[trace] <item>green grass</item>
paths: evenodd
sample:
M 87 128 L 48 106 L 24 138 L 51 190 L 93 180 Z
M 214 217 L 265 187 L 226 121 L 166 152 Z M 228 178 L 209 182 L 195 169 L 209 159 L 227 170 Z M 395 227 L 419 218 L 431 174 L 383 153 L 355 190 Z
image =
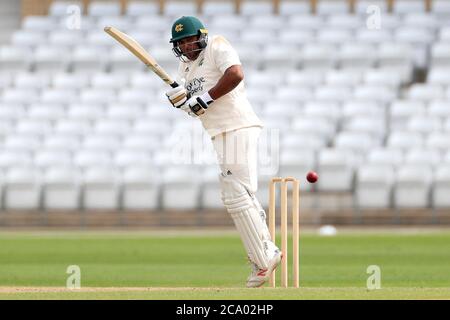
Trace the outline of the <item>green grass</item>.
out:
M 234 233 L 212 235 L 208 233 L 169 235 L 138 232 L 122 233 L 0 233 L 0 287 L 65 287 L 67 277 L 66 270 L 69 265 L 78 265 L 81 269 L 81 287 L 115 287 L 115 291 L 70 291 L 54 292 L 44 289 L 39 292 L 28 292 L 0 289 L 0 299 L 422 299 L 450 299 L 450 231 L 435 232 L 411 234 L 379 233 L 346 233 L 333 237 L 320 237 L 310 233 L 302 233 L 300 248 L 300 289 L 265 288 L 259 289 L 244 289 L 249 270 L 240 240 Z M 378 265 L 381 269 L 381 289 L 369 291 L 366 287 L 367 276 L 366 270 L 369 265 Z M 142 287 L 130 291 L 126 287 Z
M 4 293 L 0 294 L 1 300 L 40 299 L 57 299 L 72 300 L 83 299 L 81 300 L 92 299 L 98 300 L 105 299 L 135 299 L 144 300 L 148 299 L 191 300 L 216 300 L 214 299 L 227 300 L 231 299 L 236 300 L 248 299 L 251 300 L 277 300 L 286 299 L 290 300 L 305 299 L 318 299 L 322 300 L 337 299 L 362 299 L 366 300 L 379 299 L 450 299 L 450 289 L 446 288 L 385 288 L 370 291 L 363 288 L 346 287 L 346 288 L 335 287 L 331 288 L 321 287 L 314 288 L 308 287 L 297 289 L 291 288 L 287 289 L 275 288 L 244 289 L 234 288 L 217 288 L 204 290 L 194 289 L 180 291 L 176 291 L 161 289 L 153 291 L 122 291 L 118 290 L 111 292 L 50 292 Z

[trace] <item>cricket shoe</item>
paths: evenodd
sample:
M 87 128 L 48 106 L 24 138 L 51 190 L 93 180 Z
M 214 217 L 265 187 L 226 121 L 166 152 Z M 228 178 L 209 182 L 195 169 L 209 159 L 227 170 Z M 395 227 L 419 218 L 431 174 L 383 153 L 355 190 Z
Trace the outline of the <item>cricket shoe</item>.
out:
M 273 255 L 268 264 L 268 268 L 264 269 L 258 267 L 258 265 L 251 261 L 252 271 L 250 275 L 247 280 L 246 286 L 250 288 L 254 288 L 262 286 L 268 279 L 269 281 L 270 276 L 280 263 L 282 259 L 283 255 L 279 249 L 275 247 Z

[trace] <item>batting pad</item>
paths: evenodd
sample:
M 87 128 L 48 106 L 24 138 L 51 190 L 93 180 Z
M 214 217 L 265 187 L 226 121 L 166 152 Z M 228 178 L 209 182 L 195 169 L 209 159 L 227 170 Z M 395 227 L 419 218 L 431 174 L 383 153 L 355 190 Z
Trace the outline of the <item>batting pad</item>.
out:
M 222 193 L 222 200 L 232 218 L 251 261 L 257 264 L 259 268 L 266 269 L 268 266 L 269 259 L 266 252 L 267 248 L 266 241 L 271 239 L 266 223 L 261 217 L 259 209 L 253 200 L 251 195 L 243 185 L 236 181 L 231 176 L 221 177 Z

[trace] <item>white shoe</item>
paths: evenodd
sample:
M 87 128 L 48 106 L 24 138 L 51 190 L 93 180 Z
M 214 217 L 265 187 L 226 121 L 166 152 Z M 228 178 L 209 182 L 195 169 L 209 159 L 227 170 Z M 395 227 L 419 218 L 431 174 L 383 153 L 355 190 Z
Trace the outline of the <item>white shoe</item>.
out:
M 247 280 L 246 286 L 250 288 L 254 288 L 262 286 L 268 279 L 269 281 L 270 276 L 280 263 L 283 255 L 281 251 L 275 246 L 273 247 L 277 248 L 274 250 L 272 258 L 269 261 L 267 269 L 262 269 L 258 267 L 255 263 L 251 262 L 252 267 L 252 271 L 250 275 Z

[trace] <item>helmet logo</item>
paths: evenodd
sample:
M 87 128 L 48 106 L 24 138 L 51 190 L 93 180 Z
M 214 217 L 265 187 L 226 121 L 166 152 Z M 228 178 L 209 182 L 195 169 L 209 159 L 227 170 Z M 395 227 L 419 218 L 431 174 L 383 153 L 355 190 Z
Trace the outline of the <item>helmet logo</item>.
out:
M 175 31 L 177 32 L 181 32 L 183 29 L 183 25 L 181 24 L 177 24 L 175 27 Z

